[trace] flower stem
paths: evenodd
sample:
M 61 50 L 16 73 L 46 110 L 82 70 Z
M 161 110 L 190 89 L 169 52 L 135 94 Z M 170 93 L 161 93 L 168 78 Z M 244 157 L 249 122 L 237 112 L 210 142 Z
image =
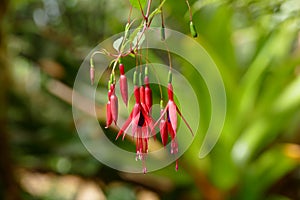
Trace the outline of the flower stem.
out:
M 148 0 L 147 10 L 146 14 L 146 18 L 148 18 L 150 11 L 152 0 Z
M 131 20 L 130 21 L 132 13 L 132 6 L 130 4 L 130 9 L 128 17 L 128 21 L 127 21 L 129 25 Z
M 141 13 L 144 19 L 146 19 L 146 17 L 144 13 L 144 11 L 141 4 L 140 0 L 138 0 L 139 5 L 140 7 Z
M 190 21 L 192 21 L 192 11 L 188 0 L 186 0 L 186 3 L 188 7 L 189 13 Z

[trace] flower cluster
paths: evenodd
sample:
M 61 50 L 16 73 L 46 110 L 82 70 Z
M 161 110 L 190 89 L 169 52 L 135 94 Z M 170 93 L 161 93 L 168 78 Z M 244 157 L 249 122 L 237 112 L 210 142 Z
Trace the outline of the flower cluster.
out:
M 133 76 L 135 104 L 128 118 L 122 126 L 117 135 L 116 140 L 121 136 L 124 141 L 128 127 L 132 127 L 132 136 L 135 140 L 136 146 L 136 160 L 140 160 L 143 161 L 143 171 L 145 174 L 147 170 L 145 162 L 148 151 L 148 142 L 150 137 L 156 138 L 155 133 L 155 127 L 159 125 L 161 140 L 164 147 L 168 144 L 168 138 L 171 137 L 171 148 L 170 153 L 175 155 L 178 153 L 177 130 L 177 114 L 182 118 L 193 135 L 192 130 L 178 108 L 174 100 L 172 81 L 172 75 L 171 70 L 169 71 L 168 82 L 168 101 L 165 107 L 163 105 L 163 100 L 161 100 L 161 111 L 160 116 L 156 122 L 154 120 L 151 115 L 152 101 L 152 91 L 150 87 L 148 73 L 148 67 L 145 67 L 144 80 L 143 77 L 143 73 L 135 71 Z M 108 100 L 106 106 L 106 128 L 112 125 L 113 121 L 117 125 L 118 115 L 118 98 L 115 93 L 116 80 L 114 70 L 110 76 L 108 84 Z M 128 86 L 123 64 L 119 64 L 120 77 L 119 78 L 121 95 L 122 99 L 126 106 L 128 105 Z M 176 161 L 176 170 L 178 170 L 178 161 Z M 94 76 L 91 75 L 91 81 L 93 81 Z
M 132 127 L 132 135 L 135 140 L 136 146 L 136 159 L 144 162 L 144 174 L 147 171 L 145 163 L 146 157 L 148 153 L 148 146 L 149 138 L 153 137 L 155 140 L 155 128 L 159 125 L 160 136 L 162 144 L 166 148 L 170 137 L 170 153 L 174 155 L 178 154 L 177 127 L 177 114 L 181 117 L 193 135 L 193 131 L 181 113 L 174 100 L 172 81 L 172 67 L 170 53 L 168 51 L 168 56 L 170 68 L 168 79 L 168 101 L 164 108 L 161 89 L 160 87 L 161 96 L 161 111 L 160 116 L 156 122 L 152 117 L 152 91 L 149 84 L 148 69 L 146 65 L 144 73 L 140 69 L 140 72 L 135 71 L 133 79 L 134 85 L 134 92 L 135 104 L 128 118 L 122 126 L 116 137 L 117 140 L 121 135 L 124 140 L 128 128 Z M 166 0 L 161 0 L 157 8 L 152 11 L 153 6 L 151 0 L 147 1 L 131 0 L 130 2 L 131 6 L 126 27 L 125 25 L 124 35 L 114 41 L 113 46 L 117 53 L 116 55 L 104 49 L 92 53 L 90 60 L 90 77 L 92 85 L 95 78 L 95 70 L 93 60 L 93 55 L 100 53 L 114 58 L 112 70 L 108 84 L 108 100 L 106 106 L 106 129 L 113 124 L 117 125 L 118 115 L 118 98 L 115 92 L 116 82 L 115 69 L 119 62 L 119 76 L 120 88 L 122 99 L 126 106 L 128 105 L 128 90 L 127 79 L 121 59 L 130 55 L 136 59 L 136 63 L 143 63 L 143 56 L 141 52 L 141 46 L 145 38 L 145 32 L 149 29 L 154 17 L 160 14 L 161 18 L 161 40 L 165 42 L 166 38 L 163 9 Z M 137 28 L 131 28 L 135 20 L 131 20 L 132 8 L 139 9 L 143 18 Z M 196 38 L 198 34 L 192 16 L 192 11 L 188 0 L 185 0 L 189 11 L 190 22 L 189 26 L 191 35 Z M 148 63 L 148 50 L 145 59 Z M 178 161 L 176 161 L 176 171 L 178 168 Z

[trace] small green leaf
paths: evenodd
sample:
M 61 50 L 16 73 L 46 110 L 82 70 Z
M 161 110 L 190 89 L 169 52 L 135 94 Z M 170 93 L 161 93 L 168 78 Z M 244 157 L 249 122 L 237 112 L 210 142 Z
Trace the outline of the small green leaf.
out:
M 138 46 L 139 49 L 143 43 L 145 39 L 145 35 L 141 32 L 138 32 L 132 42 L 133 44 L 133 46 L 139 45 Z
M 140 4 L 142 8 L 144 8 L 146 4 L 147 1 L 145 0 L 130 0 L 131 5 L 136 8 L 139 9 L 140 9 Z
M 118 38 L 118 39 L 114 41 L 113 45 L 114 49 L 118 52 L 120 51 L 120 47 L 122 43 L 123 39 L 123 37 L 122 37 Z

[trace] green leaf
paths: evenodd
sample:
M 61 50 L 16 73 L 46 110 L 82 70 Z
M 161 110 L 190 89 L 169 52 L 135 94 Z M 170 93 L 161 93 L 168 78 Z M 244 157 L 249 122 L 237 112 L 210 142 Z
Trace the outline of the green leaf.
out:
M 283 112 L 288 110 L 295 109 L 300 105 L 300 76 L 299 76 L 292 82 L 287 87 L 282 93 L 276 101 L 275 100 L 274 107 L 274 111 L 277 112 Z
M 293 154 L 296 154 L 293 152 L 298 150 L 298 145 L 290 144 L 280 144 L 274 146 L 266 151 L 261 155 L 244 170 L 245 172 L 244 180 L 242 182 L 240 186 L 240 191 L 237 199 L 266 199 L 262 197 L 266 191 L 275 183 L 279 180 L 285 175 L 299 166 L 297 159 Z
M 118 52 L 120 51 L 120 49 L 123 39 L 123 37 L 122 37 L 118 38 L 118 39 L 114 41 L 113 45 L 114 49 Z
M 145 0 L 130 0 L 130 4 L 134 7 L 138 9 L 140 9 L 140 4 L 142 8 L 144 8 L 146 4 L 147 1 Z
M 145 35 L 141 32 L 138 32 L 132 42 L 133 44 L 133 46 L 139 45 L 138 46 L 139 49 L 143 43 L 145 39 Z
M 108 191 L 107 198 L 109 200 L 133 200 L 137 199 L 135 197 L 134 190 L 128 186 L 124 185 L 120 185 L 118 186 L 111 187 Z

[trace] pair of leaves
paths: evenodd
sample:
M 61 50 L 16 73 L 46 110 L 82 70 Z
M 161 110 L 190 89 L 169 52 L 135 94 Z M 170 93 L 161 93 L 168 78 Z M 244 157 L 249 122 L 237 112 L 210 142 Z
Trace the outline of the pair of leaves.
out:
M 134 47 L 138 44 L 137 48 L 141 48 L 140 47 L 145 39 L 145 35 L 141 32 L 139 30 L 135 36 L 132 41 L 128 41 L 133 44 L 131 45 Z M 116 51 L 119 52 L 121 51 L 122 44 L 126 44 L 123 41 L 124 37 L 123 36 L 114 41 L 113 46 Z

